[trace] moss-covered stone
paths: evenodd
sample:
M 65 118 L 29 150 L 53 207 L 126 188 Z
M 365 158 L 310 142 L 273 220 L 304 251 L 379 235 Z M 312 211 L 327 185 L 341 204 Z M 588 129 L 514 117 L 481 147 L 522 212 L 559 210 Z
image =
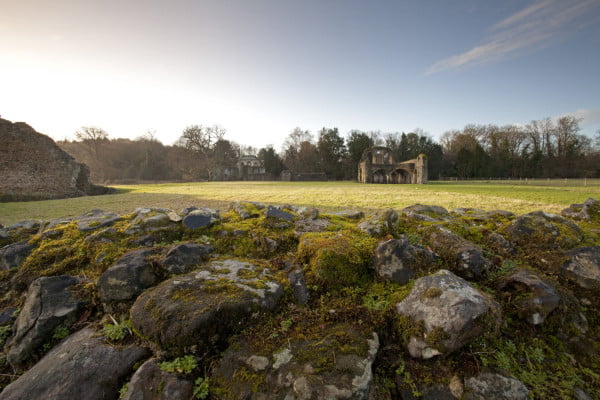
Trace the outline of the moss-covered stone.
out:
M 368 283 L 372 278 L 372 272 L 370 268 L 377 241 L 369 236 L 355 232 L 347 231 L 343 232 L 307 233 L 301 237 L 297 255 L 300 262 L 306 265 L 305 274 L 309 284 L 321 285 L 326 288 L 335 290 L 347 286 L 359 286 Z

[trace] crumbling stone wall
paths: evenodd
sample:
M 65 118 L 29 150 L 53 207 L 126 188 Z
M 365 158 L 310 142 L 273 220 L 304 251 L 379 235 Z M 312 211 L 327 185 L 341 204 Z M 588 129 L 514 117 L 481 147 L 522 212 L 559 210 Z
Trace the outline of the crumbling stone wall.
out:
M 411 160 L 400 162 L 396 161 L 390 149 L 386 147 L 378 146 L 374 146 L 364 151 L 358 169 L 357 181 L 361 183 L 416 184 L 427 184 L 428 176 L 427 157 L 422 154 L 416 158 Z
M 58 147 L 54 141 L 47 136 L 37 132 L 30 126 L 22 122 L 13 123 L 7 120 L 0 119 L 0 201 L 12 201 L 48 199 L 72 197 L 107 193 L 110 189 L 92 184 L 89 177 L 89 170 L 87 166 L 77 162 L 68 154 Z

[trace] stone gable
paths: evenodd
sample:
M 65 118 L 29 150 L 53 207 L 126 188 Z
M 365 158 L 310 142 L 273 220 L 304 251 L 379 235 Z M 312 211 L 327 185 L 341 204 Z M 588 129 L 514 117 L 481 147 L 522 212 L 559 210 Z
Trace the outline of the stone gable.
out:
M 77 162 L 68 154 L 58 147 L 54 141 L 47 136 L 37 132 L 30 126 L 22 122 L 13 123 L 0 118 L 0 201 L 14 201 L 50 199 L 109 193 L 110 189 L 92 184 L 89 178 L 89 170 L 87 166 Z

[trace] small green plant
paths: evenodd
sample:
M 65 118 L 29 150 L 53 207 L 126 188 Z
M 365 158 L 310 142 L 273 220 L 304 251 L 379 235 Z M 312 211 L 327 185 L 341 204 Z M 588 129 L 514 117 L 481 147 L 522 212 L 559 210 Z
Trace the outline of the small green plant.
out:
M 193 390 L 193 394 L 195 398 L 203 400 L 207 398 L 209 394 L 209 378 L 204 378 L 200 377 L 195 380 L 195 382 Z
M 131 321 L 129 320 L 124 320 L 122 319 L 119 323 L 111 314 L 110 317 L 114 324 L 105 324 L 102 329 L 102 332 L 106 338 L 110 340 L 115 341 L 121 340 L 127 336 L 133 333 Z
M 58 340 L 64 339 L 66 337 L 70 334 L 69 328 L 64 326 L 60 326 L 55 329 L 55 330 L 52 337 L 53 339 Z
M 390 303 L 388 299 L 373 293 L 369 293 L 363 297 L 363 305 L 370 310 L 375 311 L 384 311 L 388 307 Z
M 291 319 L 285 319 L 287 320 L 282 320 L 280 323 L 282 332 L 287 332 L 290 328 L 293 322 Z
M 412 376 L 410 372 L 406 368 L 406 366 L 402 360 L 401 360 L 399 365 L 395 372 L 397 373 L 395 374 L 401 376 L 404 384 L 408 386 L 412 393 L 413 397 L 420 397 L 423 395 L 419 391 L 415 381 Z
M 174 373 L 188 374 L 192 372 L 197 366 L 197 362 L 195 357 L 191 355 L 187 355 L 185 356 L 176 358 L 172 361 L 168 362 L 166 361 L 159 364 L 159 368 L 164 371 Z
M 123 399 L 127 393 L 128 391 L 128 383 L 127 383 L 121 387 L 119 391 L 119 399 Z

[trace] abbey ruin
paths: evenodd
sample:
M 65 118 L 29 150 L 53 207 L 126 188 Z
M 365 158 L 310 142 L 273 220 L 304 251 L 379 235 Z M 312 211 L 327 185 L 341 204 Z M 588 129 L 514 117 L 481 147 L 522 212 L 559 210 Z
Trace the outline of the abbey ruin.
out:
M 363 183 L 402 184 L 426 184 L 428 178 L 427 161 L 426 156 L 422 154 L 416 158 L 408 161 L 398 162 L 394 158 L 392 151 L 388 147 L 376 146 L 364 151 L 358 167 L 358 182 Z

